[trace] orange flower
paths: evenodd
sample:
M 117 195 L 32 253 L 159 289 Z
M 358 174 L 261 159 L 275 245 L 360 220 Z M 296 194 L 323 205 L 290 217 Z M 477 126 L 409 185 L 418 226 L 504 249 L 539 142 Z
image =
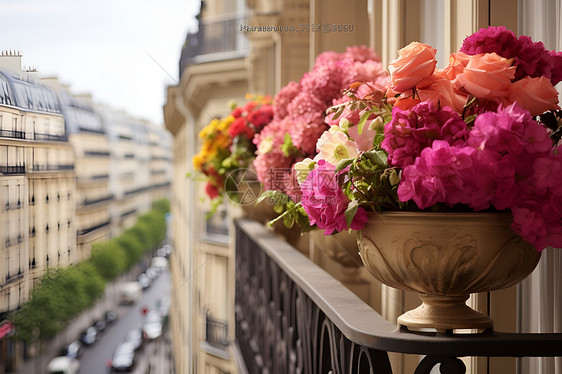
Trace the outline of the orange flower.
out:
M 457 75 L 462 74 L 467 65 L 470 60 L 470 56 L 462 52 L 454 52 L 449 57 L 449 65 L 443 70 L 444 72 L 450 80 L 454 80 L 457 76 Z
M 532 78 L 528 76 L 518 81 L 513 83 L 510 87 L 508 100 L 508 104 L 515 102 L 520 106 L 526 109 L 534 116 L 542 114 L 546 111 L 560 109 L 559 105 L 558 93 L 552 85 L 551 81 L 543 76 L 536 78 Z
M 436 64 L 436 50 L 430 46 L 422 43 L 412 42 L 407 46 L 398 51 L 400 57 L 389 64 L 389 69 L 391 76 L 391 89 L 398 92 L 403 92 L 414 87 L 425 78 L 430 76 L 434 71 Z
M 501 100 L 502 97 L 507 97 L 509 93 L 509 86 L 515 75 L 516 67 L 512 66 L 512 59 L 506 59 L 494 53 L 487 53 L 472 56 L 463 72 L 456 77 L 458 87 L 464 88 L 467 92 L 480 99 L 485 99 L 495 101 Z
M 436 105 L 443 107 L 447 106 L 459 113 L 462 113 L 465 104 L 468 96 L 456 88 L 451 81 L 445 71 L 436 70 L 434 74 L 428 79 L 424 81 L 424 87 L 418 90 L 419 97 L 422 101 L 431 100 Z
M 408 110 L 420 103 L 420 100 L 412 98 L 413 97 L 407 97 L 403 98 L 397 98 L 393 106 L 399 108 L 403 110 Z

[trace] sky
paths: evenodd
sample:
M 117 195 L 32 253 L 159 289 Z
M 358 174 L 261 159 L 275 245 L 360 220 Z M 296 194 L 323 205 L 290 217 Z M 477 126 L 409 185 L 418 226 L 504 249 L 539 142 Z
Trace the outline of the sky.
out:
M 200 0 L 0 0 L 0 50 L 14 50 L 23 52 L 22 65 L 37 69 L 39 77 L 56 76 L 64 83 L 69 84 L 73 93 L 91 93 L 95 101 L 123 110 L 134 117 L 148 120 L 156 124 L 163 124 L 162 108 L 166 100 L 166 86 L 177 84 L 179 79 L 179 60 L 187 32 L 197 30 L 195 16 L 199 11 Z

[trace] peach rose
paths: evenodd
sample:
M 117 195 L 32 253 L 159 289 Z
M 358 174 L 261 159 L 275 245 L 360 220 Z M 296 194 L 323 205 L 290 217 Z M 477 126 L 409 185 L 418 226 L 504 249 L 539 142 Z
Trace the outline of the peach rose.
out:
M 444 70 L 445 73 L 450 80 L 455 80 L 456 76 L 462 73 L 470 60 L 470 56 L 462 52 L 454 52 L 449 57 L 449 64 Z
M 431 100 L 436 105 L 443 107 L 447 106 L 461 114 L 466 103 L 468 95 L 462 92 L 453 85 L 446 72 L 436 69 L 435 73 L 427 80 L 424 80 L 425 84 L 424 87 L 419 89 L 418 92 L 419 97 L 422 101 Z
M 509 104 L 516 102 L 520 106 L 526 109 L 534 116 L 542 114 L 546 111 L 560 109 L 559 105 L 558 93 L 552 84 L 550 80 L 542 76 L 538 78 L 532 78 L 527 76 L 522 79 L 510 85 L 510 90 L 508 98 Z
M 416 42 L 412 42 L 407 46 L 398 51 L 400 57 L 389 64 L 389 68 L 391 79 L 392 90 L 399 92 L 403 92 L 414 87 L 421 81 L 432 74 L 436 65 L 436 50 L 428 45 Z
M 467 92 L 480 99 L 486 99 L 494 101 L 502 100 L 500 98 L 509 96 L 509 86 L 515 75 L 516 67 L 512 66 L 512 59 L 506 59 L 494 53 L 487 53 L 470 56 L 470 60 L 462 73 L 457 75 L 456 80 L 456 86 L 464 88 Z

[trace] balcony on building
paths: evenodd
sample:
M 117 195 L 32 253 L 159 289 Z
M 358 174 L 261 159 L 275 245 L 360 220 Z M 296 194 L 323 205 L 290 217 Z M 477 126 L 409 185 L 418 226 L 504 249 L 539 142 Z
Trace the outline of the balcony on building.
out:
M 83 201 L 83 206 L 89 206 L 102 203 L 108 202 L 114 199 L 114 195 L 112 194 L 106 194 L 106 195 L 99 197 L 93 198 L 89 198 L 91 199 L 85 198 Z
M 201 349 L 206 352 L 214 356 L 225 359 L 229 359 L 227 348 L 229 344 L 228 335 L 228 322 L 215 318 L 208 312 L 205 315 L 205 341 L 201 342 Z
M 198 31 L 188 34 L 181 54 L 180 63 L 180 72 L 183 72 L 188 65 L 233 59 L 245 57 L 248 51 L 248 42 L 246 37 L 241 30 L 241 25 L 244 25 L 247 16 L 238 14 L 233 14 L 223 16 L 209 17 L 199 20 L 199 27 Z
M 80 229 L 77 233 L 77 236 L 84 236 L 93 232 L 100 229 L 108 227 L 111 223 L 111 222 L 112 221 L 108 220 L 85 228 Z
M 235 222 L 235 308 L 236 338 L 234 343 L 239 367 L 250 373 L 395 373 L 391 357 L 397 353 L 419 357 L 414 374 L 452 373 L 457 374 L 465 373 L 465 365 L 460 357 L 549 357 L 562 355 L 562 333 L 512 333 L 493 331 L 468 336 L 455 331 L 411 331 L 388 321 L 341 283 L 292 246 L 256 221 L 238 218 Z

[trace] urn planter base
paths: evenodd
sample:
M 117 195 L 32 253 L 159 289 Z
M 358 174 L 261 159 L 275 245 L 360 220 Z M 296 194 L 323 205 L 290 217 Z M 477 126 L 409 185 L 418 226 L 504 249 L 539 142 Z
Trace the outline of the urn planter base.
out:
M 403 314 L 397 318 L 398 324 L 412 329 L 425 328 L 433 328 L 439 332 L 456 329 L 488 329 L 493 327 L 493 322 L 491 318 L 485 314 L 475 311 L 465 304 L 469 296 L 443 296 L 419 295 L 422 302 L 420 306 Z
M 378 215 L 372 214 L 366 226 L 357 234 L 361 258 L 367 270 L 376 278 L 388 286 L 418 293 L 423 302 L 421 306 L 398 317 L 398 324 L 411 328 L 433 328 L 437 330 L 470 329 L 492 329 L 493 323 L 490 317 L 473 310 L 465 303 L 471 293 L 487 292 L 502 289 L 518 283 L 534 270 L 540 258 L 540 253 L 510 230 L 512 218 L 510 214 L 500 213 L 432 213 L 390 212 Z

